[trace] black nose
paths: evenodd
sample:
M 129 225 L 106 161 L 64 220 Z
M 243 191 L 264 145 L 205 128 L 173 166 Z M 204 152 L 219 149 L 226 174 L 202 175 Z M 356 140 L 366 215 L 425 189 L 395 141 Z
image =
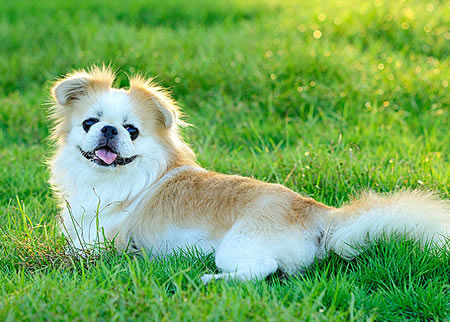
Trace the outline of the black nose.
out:
M 115 137 L 118 133 L 117 128 L 116 128 L 112 126 L 107 125 L 102 128 L 101 131 L 107 139 L 111 139 Z

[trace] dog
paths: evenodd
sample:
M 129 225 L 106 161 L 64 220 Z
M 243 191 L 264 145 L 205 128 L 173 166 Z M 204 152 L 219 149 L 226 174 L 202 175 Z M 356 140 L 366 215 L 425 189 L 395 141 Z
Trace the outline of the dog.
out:
M 114 88 L 115 73 L 109 68 L 95 66 L 85 70 L 76 71 L 56 81 L 51 90 L 52 103 L 50 117 L 54 124 L 52 136 L 57 145 L 55 155 L 49 162 L 51 170 L 51 184 L 62 205 L 61 224 L 63 232 L 68 236 L 74 249 L 86 249 L 110 240 L 118 250 L 145 249 L 155 256 L 164 256 L 181 248 L 194 247 L 203 252 L 215 252 L 215 261 L 220 273 L 203 275 L 202 282 L 218 279 L 236 279 L 243 280 L 262 279 L 279 270 L 288 274 L 299 272 L 332 250 L 348 260 L 360 253 L 362 246 L 370 244 L 383 235 L 394 233 L 405 235 L 422 243 L 431 243 L 437 247 L 445 247 L 449 236 L 450 218 L 450 203 L 427 191 L 402 191 L 386 195 L 362 193 L 359 199 L 340 208 L 331 207 L 301 195 L 281 185 L 263 182 L 236 175 L 225 175 L 203 169 L 196 161 L 193 151 L 180 135 L 179 129 L 187 123 L 182 122 L 180 109 L 167 92 L 142 76 L 129 77 L 129 89 Z

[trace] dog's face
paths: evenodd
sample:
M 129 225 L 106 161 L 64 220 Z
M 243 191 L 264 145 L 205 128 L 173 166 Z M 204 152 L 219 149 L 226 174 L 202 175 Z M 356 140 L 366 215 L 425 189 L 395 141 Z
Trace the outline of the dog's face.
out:
M 56 124 L 53 135 L 57 140 L 61 150 L 58 156 L 60 163 L 76 164 L 77 169 L 95 170 L 97 174 L 105 171 L 121 171 L 135 167 L 141 168 L 163 167 L 177 151 L 180 140 L 177 128 L 179 110 L 174 102 L 161 90 L 142 78 L 130 78 L 130 90 L 111 88 L 114 77 L 113 73 L 107 69 L 95 68 L 88 72 L 79 72 L 66 77 L 56 83 L 52 91 L 54 101 L 53 114 Z M 72 167 L 68 164 L 66 168 Z
M 72 115 L 72 127 L 68 136 L 67 142 L 77 147 L 84 158 L 96 165 L 104 167 L 114 167 L 125 166 L 133 162 L 138 156 L 142 156 L 149 152 L 145 148 L 153 145 L 153 136 L 144 130 L 141 133 L 142 125 L 136 110 L 139 109 L 125 91 L 111 89 L 101 93 L 97 94 L 92 97 L 80 99 L 76 104 L 79 108 L 79 112 Z

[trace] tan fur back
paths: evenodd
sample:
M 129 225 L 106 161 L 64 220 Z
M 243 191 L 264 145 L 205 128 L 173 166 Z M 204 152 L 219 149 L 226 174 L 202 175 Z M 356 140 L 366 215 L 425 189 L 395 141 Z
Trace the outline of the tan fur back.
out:
M 134 218 L 131 229 L 148 233 L 148 230 L 158 233 L 170 224 L 176 225 L 183 228 L 202 228 L 208 231 L 212 239 L 219 239 L 238 219 L 245 218 L 254 221 L 255 225 L 262 225 L 267 226 L 271 229 L 282 229 L 293 224 L 304 226 L 308 224 L 315 212 L 319 209 L 328 209 L 328 207 L 309 198 L 305 198 L 290 190 L 280 185 L 261 182 L 253 179 L 234 175 L 226 175 L 213 172 L 191 170 L 182 173 L 169 180 L 149 199 L 143 202 Z

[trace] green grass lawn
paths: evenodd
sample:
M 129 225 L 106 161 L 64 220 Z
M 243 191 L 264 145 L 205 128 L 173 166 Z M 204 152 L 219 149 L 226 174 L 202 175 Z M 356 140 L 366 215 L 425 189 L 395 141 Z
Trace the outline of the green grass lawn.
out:
M 129 256 L 107 251 L 99 258 L 72 258 L 63 254 L 63 239 L 58 236 L 56 203 L 50 192 L 45 161 L 53 151 L 48 137 L 50 125 L 46 120 L 49 84 L 72 68 L 83 68 L 95 63 L 109 62 L 120 71 L 117 85 L 127 86 L 127 75 L 140 71 L 169 87 L 188 115 L 187 121 L 195 125 L 185 130 L 184 134 L 197 153 L 201 166 L 221 172 L 246 175 L 266 181 L 281 183 L 298 192 L 333 206 L 340 206 L 363 188 L 383 192 L 406 188 L 436 189 L 443 198 L 449 198 L 449 152 L 450 6 L 444 1 L 332 0 L 314 1 L 228 1 L 224 0 L 158 1 L 49 1 L 0 1 L 0 320 L 133 320 L 217 320 L 368 319 L 425 319 L 448 320 L 450 316 L 450 255 L 444 251 L 423 251 L 409 240 L 383 240 L 349 263 L 332 254 L 308 269 L 304 275 L 288 276 L 276 275 L 259 282 L 217 282 L 203 287 L 199 276 L 215 270 L 213 257 L 197 254 L 194 250 L 157 260 L 144 256 Z

